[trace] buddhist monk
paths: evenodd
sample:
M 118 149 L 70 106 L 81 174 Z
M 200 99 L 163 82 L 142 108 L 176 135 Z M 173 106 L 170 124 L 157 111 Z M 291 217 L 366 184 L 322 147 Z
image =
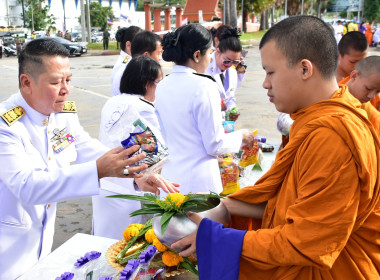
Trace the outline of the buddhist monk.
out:
M 199 226 L 196 232 L 174 243 L 173 248 L 185 247 L 180 254 L 184 256 L 197 253 L 200 280 L 272 279 L 379 279 L 380 259 L 379 249 L 380 243 L 380 166 L 378 160 L 380 156 L 380 144 L 373 127 L 360 107 L 360 102 L 349 94 L 346 86 L 338 86 L 335 75 L 338 57 L 338 52 L 334 36 L 326 23 L 318 18 L 309 16 L 295 16 L 282 20 L 267 31 L 260 43 L 262 66 L 266 73 L 263 87 L 268 90 L 268 97 L 278 111 L 291 114 L 294 121 L 290 134 L 290 142 L 278 154 L 271 168 L 254 186 L 246 187 L 224 199 L 223 204 L 234 217 L 262 218 L 261 229 L 247 231 L 228 228 L 214 221 L 202 217 L 195 213 L 189 213 L 188 217 Z
M 380 90 L 380 56 L 370 56 L 360 61 L 352 72 L 347 80 L 346 84 L 350 93 L 357 99 L 362 103 L 361 108 L 365 110 L 368 116 L 368 118 L 373 125 L 380 136 L 380 112 L 369 102 L 377 97 Z
M 367 56 L 368 52 L 368 42 L 364 34 L 358 31 L 352 31 L 345 34 L 339 42 L 338 47 L 339 53 L 339 57 L 337 69 L 337 76 L 336 78 L 338 82 L 350 75 L 351 71 L 353 71 L 357 63 L 365 57 Z

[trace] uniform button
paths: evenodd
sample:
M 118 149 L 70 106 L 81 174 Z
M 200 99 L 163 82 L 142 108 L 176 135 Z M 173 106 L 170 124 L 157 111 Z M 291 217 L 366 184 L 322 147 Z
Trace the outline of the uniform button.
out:
M 49 135 L 51 131 L 50 130 L 46 131 L 48 132 Z
M 51 156 L 50 157 L 49 155 L 48 160 L 51 160 Z
M 44 119 L 43 121 L 43 125 L 46 126 L 48 123 L 48 119 Z
M 51 206 L 50 202 L 47 206 L 47 208 L 48 210 Z

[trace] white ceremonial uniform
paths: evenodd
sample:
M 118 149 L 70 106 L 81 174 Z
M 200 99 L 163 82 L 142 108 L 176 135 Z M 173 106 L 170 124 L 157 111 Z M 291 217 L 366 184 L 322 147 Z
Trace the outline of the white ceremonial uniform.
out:
M 210 77 L 197 75 L 194 70 L 185 66 L 176 65 L 172 68 L 172 73 L 159 83 L 156 90 L 156 100 L 155 104 L 162 130 L 169 152 L 169 159 L 162 169 L 161 176 L 173 182 L 179 183 L 181 193 L 213 191 L 218 193 L 222 192 L 222 184 L 216 155 L 232 152 L 238 152 L 242 141 L 242 136 L 240 132 L 225 134 L 221 121 L 220 98 L 217 85 Z
M 112 72 L 111 82 L 112 88 L 111 86 L 112 92 L 112 96 L 115 96 L 121 94 L 120 89 L 120 84 L 122 76 L 129 62 L 132 58 L 131 56 L 126 53 L 122 51 L 125 55 L 123 59 L 119 65 L 119 58 L 118 61 L 116 63 Z
M 127 94 L 123 93 L 108 100 L 102 109 L 99 139 L 101 142 L 110 148 L 114 148 L 120 145 L 121 141 L 129 137 L 130 133 L 134 131 L 133 122 L 139 119 L 150 128 L 157 138 L 162 141 L 159 123 L 156 115 L 154 105 L 139 95 Z M 93 205 L 93 234 L 100 236 L 117 239 L 122 239 L 122 234 L 129 224 L 142 222 L 141 216 L 129 217 L 130 213 L 141 208 L 140 202 L 136 201 L 121 199 L 109 198 L 105 197 L 109 195 L 125 194 L 142 195 L 142 192 L 136 192 L 133 185 L 133 179 L 105 178 L 101 180 L 101 186 L 100 195 L 92 197 Z
M 0 248 L 0 279 L 12 280 L 18 277 L 34 265 L 42 258 L 50 253 L 52 247 L 56 209 L 56 202 L 76 197 L 96 195 L 99 191 L 99 186 L 96 159 L 108 149 L 97 140 L 93 139 L 83 130 L 75 113 L 56 113 L 46 116 L 36 111 L 28 105 L 19 92 L 0 104 L 0 112 L 2 116 L 12 117 L 15 111 L 5 112 L 18 105 L 22 107 L 25 113 L 20 119 L 9 126 L 4 120 L 0 118 L 0 160 L 1 164 L 0 173 L 0 235 L 1 239 Z M 71 144 L 62 149 L 56 146 L 57 153 L 52 146 L 60 142 L 55 139 L 61 139 L 65 145 L 64 139 L 70 139 Z M 76 161 L 76 165 L 70 164 Z
M 127 53 L 122 50 L 121 50 L 117 60 L 113 67 L 111 75 L 111 85 L 113 82 L 114 76 L 119 68 L 121 67 L 125 58 L 126 57 L 130 57 L 131 60 L 131 58 Z
M 213 77 L 217 83 L 219 92 L 221 98 L 225 100 L 225 103 L 227 107 L 227 110 L 229 110 L 236 106 L 236 102 L 235 93 L 237 86 L 238 82 L 238 78 L 237 73 L 235 68 L 231 67 L 226 70 L 223 73 L 217 65 L 215 57 L 216 53 L 215 51 L 211 57 L 211 61 L 205 73 Z M 220 74 L 224 75 L 224 83 L 221 79 Z

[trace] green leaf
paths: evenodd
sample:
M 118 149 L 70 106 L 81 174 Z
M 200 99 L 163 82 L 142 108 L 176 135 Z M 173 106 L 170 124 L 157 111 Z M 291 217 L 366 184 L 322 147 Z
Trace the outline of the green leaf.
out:
M 143 209 L 139 209 L 130 213 L 130 217 L 139 216 L 137 215 L 152 214 L 160 214 L 164 213 L 164 210 L 159 208 L 141 208 Z
M 170 220 L 173 216 L 176 213 L 174 212 L 165 212 L 165 214 L 164 212 L 160 221 L 161 227 L 161 233 L 163 236 L 169 224 Z
M 147 203 L 142 203 L 143 206 L 147 208 L 154 208 L 161 209 L 157 204 Z
M 133 200 L 144 201 L 148 202 L 152 202 L 156 203 L 156 200 L 157 198 L 151 196 L 147 196 L 129 195 L 114 195 L 110 196 L 106 196 L 109 198 L 119 198 Z
M 180 262 L 181 266 L 198 276 L 199 276 L 199 274 L 196 268 L 196 265 L 189 260 L 189 259 L 185 257 L 185 262 Z

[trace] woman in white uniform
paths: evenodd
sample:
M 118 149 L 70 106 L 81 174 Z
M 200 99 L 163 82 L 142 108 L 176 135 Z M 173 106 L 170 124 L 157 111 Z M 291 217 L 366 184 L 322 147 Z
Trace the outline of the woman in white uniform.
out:
M 242 47 L 237 30 L 233 28 L 224 28 L 220 35 L 214 37 L 215 44 L 218 44 L 215 51 L 212 55 L 210 63 L 205 73 L 213 76 L 218 85 L 220 95 L 226 106 L 225 110 L 230 110 L 236 106 L 235 92 L 238 85 L 238 76 L 236 70 L 233 66 L 239 65 L 242 51 Z M 237 120 L 239 114 L 231 116 L 231 120 Z
M 128 138 L 134 127 L 132 123 L 139 119 L 154 132 L 157 139 L 161 139 L 160 127 L 155 112 L 154 104 L 156 85 L 162 78 L 162 72 L 158 62 L 146 56 L 140 56 L 131 60 L 122 76 L 120 88 L 121 94 L 113 97 L 107 101 L 102 110 L 99 139 L 102 143 L 111 148 L 119 146 L 124 139 Z M 130 213 L 141 208 L 140 202 L 122 199 L 108 198 L 105 196 L 121 194 L 131 194 L 138 195 L 143 193 L 135 191 L 133 178 L 129 180 L 130 187 L 125 189 L 125 178 L 123 182 L 117 179 L 111 178 L 106 178 L 101 180 L 101 187 L 99 196 L 93 196 L 93 233 L 95 235 L 118 239 L 122 239 L 122 233 L 130 223 L 141 223 L 141 216 L 133 217 L 129 217 Z M 150 180 L 159 180 L 165 183 L 169 192 L 178 191 L 175 187 L 161 177 L 161 176 L 154 174 Z M 139 184 L 139 178 L 135 180 Z
M 217 86 L 213 78 L 199 73 L 204 73 L 210 61 L 212 41 L 211 33 L 205 28 L 197 23 L 179 27 L 175 32 L 168 32 L 163 39 L 163 60 L 175 62 L 172 72 L 157 86 L 155 106 L 161 122 L 161 126 L 169 152 L 169 159 L 162 169 L 161 176 L 180 184 L 181 194 L 213 191 L 219 193 L 223 190 L 218 166 L 217 155 L 232 152 L 238 152 L 242 142 L 250 144 L 253 140 L 253 135 L 246 130 L 240 130 L 226 135 L 221 122 L 220 97 Z
M 127 28 L 124 27 L 118 30 L 115 36 L 117 42 L 120 42 L 121 49 L 120 54 L 112 70 L 111 79 L 111 84 L 113 86 L 115 78 L 115 85 L 112 89 L 112 96 L 119 94 L 121 93 L 119 91 L 121 75 L 116 79 L 116 72 L 117 74 L 120 68 L 123 73 L 128 63 L 132 58 L 131 53 L 131 43 L 136 34 L 142 31 L 142 29 L 136 26 L 131 26 Z

